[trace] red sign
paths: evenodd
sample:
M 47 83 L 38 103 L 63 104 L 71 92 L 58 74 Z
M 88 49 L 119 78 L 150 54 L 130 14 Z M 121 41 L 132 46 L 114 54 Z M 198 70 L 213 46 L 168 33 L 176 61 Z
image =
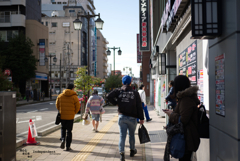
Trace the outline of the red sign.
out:
M 10 76 L 11 74 L 11 70 L 9 69 L 5 69 L 4 72 L 4 74 Z

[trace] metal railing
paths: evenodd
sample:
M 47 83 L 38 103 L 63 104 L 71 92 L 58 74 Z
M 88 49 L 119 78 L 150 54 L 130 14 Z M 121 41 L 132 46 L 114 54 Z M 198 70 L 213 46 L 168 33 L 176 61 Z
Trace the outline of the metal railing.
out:
M 3 1 L 11 1 L 9 0 L 0 0 L 0 2 Z
M 8 16 L 0 17 L 0 23 L 9 23 L 10 21 L 10 15 L 6 15 Z M 1 1 L 2 0 L 0 0 L 0 1 Z

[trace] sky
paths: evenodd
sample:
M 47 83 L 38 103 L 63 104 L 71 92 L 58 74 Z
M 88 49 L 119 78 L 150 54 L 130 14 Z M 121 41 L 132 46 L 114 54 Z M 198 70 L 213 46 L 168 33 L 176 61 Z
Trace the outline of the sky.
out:
M 139 0 L 94 0 L 94 4 L 96 9 L 95 12 L 96 14 L 100 13 L 100 18 L 104 21 L 103 30 L 100 30 L 109 43 L 107 46 L 110 47 L 120 47 L 122 51 L 122 55 L 120 57 L 117 52 L 119 49 L 115 50 L 115 70 L 120 70 L 123 72 L 123 67 L 132 67 L 134 77 L 139 77 L 140 67 L 141 63 L 137 63 L 137 51 L 136 34 L 139 33 Z M 113 64 L 113 57 L 113 50 L 111 50 L 111 54 L 108 58 L 108 64 Z M 112 66 L 113 71 L 113 65 Z

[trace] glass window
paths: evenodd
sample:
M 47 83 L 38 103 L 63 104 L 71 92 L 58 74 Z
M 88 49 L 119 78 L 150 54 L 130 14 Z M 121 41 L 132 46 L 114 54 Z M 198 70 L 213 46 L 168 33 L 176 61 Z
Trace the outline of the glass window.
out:
M 52 22 L 52 27 L 57 27 L 57 22 Z
M 45 22 L 46 26 L 48 26 L 48 21 Z
M 7 31 L 0 31 L 0 39 L 4 41 L 7 41 Z
M 100 37 L 97 37 L 98 40 L 100 40 Z
M 56 2 L 52 2 L 52 4 L 56 4 Z
M 57 4 L 61 4 L 61 2 L 57 2 Z
M 67 4 L 67 2 L 63 2 L 63 4 Z
M 18 11 L 11 11 L 11 14 L 18 14 Z

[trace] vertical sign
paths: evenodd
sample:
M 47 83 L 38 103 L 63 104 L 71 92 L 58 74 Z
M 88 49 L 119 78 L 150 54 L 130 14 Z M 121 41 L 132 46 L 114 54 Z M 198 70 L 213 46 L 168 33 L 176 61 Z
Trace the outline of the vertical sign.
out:
M 39 66 L 45 66 L 45 39 L 39 39 Z
M 203 93 L 204 89 L 204 88 L 203 84 L 204 86 L 203 79 L 204 81 L 203 76 L 203 69 L 201 70 L 199 70 L 197 76 L 197 85 L 199 86 L 198 95 L 198 100 L 199 98 L 200 102 L 204 102 L 204 91 Z
M 138 33 L 137 36 L 137 63 L 142 63 L 142 56 L 140 51 L 139 50 L 139 46 L 140 44 L 139 39 L 140 35 Z
M 139 15 L 140 13 L 140 20 L 139 18 L 140 28 L 140 51 L 149 51 L 150 49 L 150 42 L 149 35 L 150 37 L 149 32 L 150 34 L 149 29 L 149 0 L 140 0 L 139 2 L 140 10 Z
M 178 61 L 179 75 L 186 75 L 189 79 L 192 85 L 197 85 L 197 39 L 196 41 L 186 48 L 178 57 Z
M 215 89 L 216 93 L 216 114 L 223 116 L 225 116 L 225 73 L 224 69 L 225 63 L 225 54 L 222 54 L 222 55 L 215 57 L 215 81 L 216 81 L 215 85 L 216 85 Z

